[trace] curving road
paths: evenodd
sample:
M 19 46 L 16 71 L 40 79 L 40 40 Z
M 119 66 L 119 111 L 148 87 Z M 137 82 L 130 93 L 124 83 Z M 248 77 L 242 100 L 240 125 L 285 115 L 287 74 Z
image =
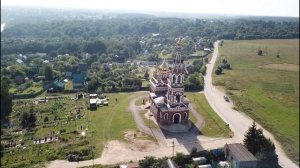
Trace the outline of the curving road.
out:
M 219 41 L 214 43 L 214 50 L 213 55 L 211 61 L 207 65 L 207 72 L 204 78 L 205 82 L 204 93 L 210 105 L 217 114 L 227 123 L 228 123 L 231 129 L 234 133 L 234 138 L 238 140 L 241 144 L 243 142 L 244 134 L 252 124 L 253 120 L 247 116 L 242 112 L 239 112 L 233 109 L 233 104 L 230 102 L 226 102 L 223 97 L 226 94 L 221 90 L 212 85 L 212 79 L 213 67 L 216 61 L 218 54 L 218 45 Z M 294 163 L 287 157 L 278 141 L 276 141 L 273 135 L 258 124 L 257 125 L 258 128 L 262 128 L 264 135 L 272 140 L 276 147 L 276 152 L 278 156 L 280 166 L 287 168 L 298 168 L 298 166 Z

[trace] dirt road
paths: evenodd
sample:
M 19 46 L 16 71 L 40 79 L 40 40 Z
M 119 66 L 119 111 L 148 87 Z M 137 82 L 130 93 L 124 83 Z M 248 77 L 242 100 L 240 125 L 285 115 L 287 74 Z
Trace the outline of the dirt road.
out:
M 242 143 L 245 133 L 252 124 L 253 120 L 247 116 L 242 112 L 239 112 L 233 109 L 233 104 L 230 102 L 226 102 L 223 97 L 226 94 L 221 90 L 212 85 L 212 79 L 213 67 L 216 61 L 218 54 L 218 42 L 215 42 L 214 47 L 214 51 L 213 56 L 209 64 L 207 64 L 207 72 L 204 78 L 205 82 L 204 93 L 210 105 L 223 120 L 228 123 L 231 129 L 234 133 L 234 138 L 238 140 L 238 142 Z M 279 158 L 279 163 L 282 167 L 287 168 L 297 168 L 298 166 L 289 159 L 284 152 L 280 145 L 275 139 L 271 133 L 264 129 L 257 123 L 258 128 L 262 128 L 264 135 L 272 140 L 276 147 L 276 152 Z

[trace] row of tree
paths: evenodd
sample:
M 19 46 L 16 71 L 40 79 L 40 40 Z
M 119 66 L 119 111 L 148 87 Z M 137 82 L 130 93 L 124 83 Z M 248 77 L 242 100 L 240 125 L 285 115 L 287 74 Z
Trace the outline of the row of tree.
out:
M 57 38 L 61 39 L 81 37 L 83 39 L 87 39 L 97 37 L 126 36 L 142 36 L 151 33 L 158 33 L 173 37 L 177 37 L 181 35 L 187 35 L 191 37 L 201 36 L 202 37 L 215 37 L 219 39 L 249 39 L 272 38 L 299 38 L 299 28 L 297 20 L 292 21 L 288 20 L 278 21 L 253 20 L 249 19 L 195 19 L 195 20 L 175 18 L 124 18 L 102 19 L 87 19 L 82 20 L 60 20 L 47 22 L 29 23 L 16 23 L 11 26 L 1 34 L 3 39 L 10 38 L 38 38 L 42 39 Z

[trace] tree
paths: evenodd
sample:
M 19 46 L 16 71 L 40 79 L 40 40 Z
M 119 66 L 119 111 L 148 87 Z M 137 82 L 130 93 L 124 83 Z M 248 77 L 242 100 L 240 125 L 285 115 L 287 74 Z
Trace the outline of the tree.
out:
M 257 129 L 254 121 L 251 127 L 249 127 L 249 128 L 245 135 L 244 144 L 247 149 L 259 160 L 259 166 L 257 167 L 275 167 L 273 168 L 279 167 L 278 162 L 278 157 L 275 151 L 275 146 L 270 139 L 267 139 L 264 137 L 262 129 Z
M 258 165 L 258 167 L 262 168 L 265 167 L 279 168 L 280 166 L 278 164 L 278 156 L 275 151 L 275 146 L 270 139 L 265 139 L 265 142 L 262 148 L 262 150 L 255 155 L 258 160 L 260 161 Z
M 47 65 L 44 67 L 44 72 L 45 78 L 48 82 L 49 81 L 53 80 L 53 70 L 51 66 Z
M 1 145 L 0 151 L 2 152 L 0 152 L 1 158 L 4 154 L 4 144 L 2 142 Z
M 264 139 L 263 133 L 262 129 L 257 129 L 255 122 L 254 121 L 251 127 L 249 127 L 249 128 L 245 135 L 245 139 L 243 141 L 246 148 L 254 155 L 261 151 Z
M 192 73 L 194 74 L 190 74 L 188 77 L 187 82 L 185 85 L 186 86 L 188 90 L 202 90 L 204 86 L 204 80 L 202 74 L 196 73 Z
M 35 127 L 36 125 L 36 117 L 34 113 L 30 112 L 28 119 L 28 126 L 31 127 Z
M 37 126 L 36 125 L 36 117 L 34 113 L 33 112 L 33 108 L 32 106 L 29 113 L 27 112 L 23 112 L 21 116 L 21 124 L 22 128 L 33 127 Z
M 44 118 L 44 122 L 48 122 L 49 120 L 47 116 Z
M 260 56 L 262 56 L 263 53 L 262 50 L 258 50 L 257 54 Z
M 182 153 L 176 153 L 176 156 L 174 158 L 174 162 L 176 162 L 179 166 L 183 166 L 186 162 L 186 156 Z
M 150 156 L 146 156 L 143 160 L 139 160 L 139 167 L 144 168 L 148 168 L 153 166 L 153 165 L 156 161 L 156 159 L 152 156 L 148 157 Z
M 6 119 L 9 114 L 11 113 L 12 109 L 12 99 L 10 94 L 9 93 L 9 84 L 7 79 L 6 78 L 2 78 L 1 81 L 1 119 Z
M 222 63 L 225 64 L 227 63 L 227 60 L 226 59 L 222 59 Z
M 28 126 L 28 120 L 29 116 L 27 112 L 23 112 L 21 116 L 21 124 L 22 128 L 27 128 Z
M 205 75 L 206 71 L 206 66 L 204 64 L 200 69 L 200 73 L 203 75 Z
M 149 75 L 148 70 L 147 69 L 144 75 L 144 77 L 147 81 L 149 77 Z
M 222 69 L 219 65 L 215 71 L 215 74 L 218 75 L 220 75 L 222 73 Z

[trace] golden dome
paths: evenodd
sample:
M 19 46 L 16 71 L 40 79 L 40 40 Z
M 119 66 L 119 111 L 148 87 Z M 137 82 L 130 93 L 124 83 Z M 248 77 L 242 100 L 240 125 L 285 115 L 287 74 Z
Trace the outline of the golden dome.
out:
M 159 69 L 164 71 L 169 70 L 169 67 L 167 62 L 164 58 L 163 62 L 159 67 Z

